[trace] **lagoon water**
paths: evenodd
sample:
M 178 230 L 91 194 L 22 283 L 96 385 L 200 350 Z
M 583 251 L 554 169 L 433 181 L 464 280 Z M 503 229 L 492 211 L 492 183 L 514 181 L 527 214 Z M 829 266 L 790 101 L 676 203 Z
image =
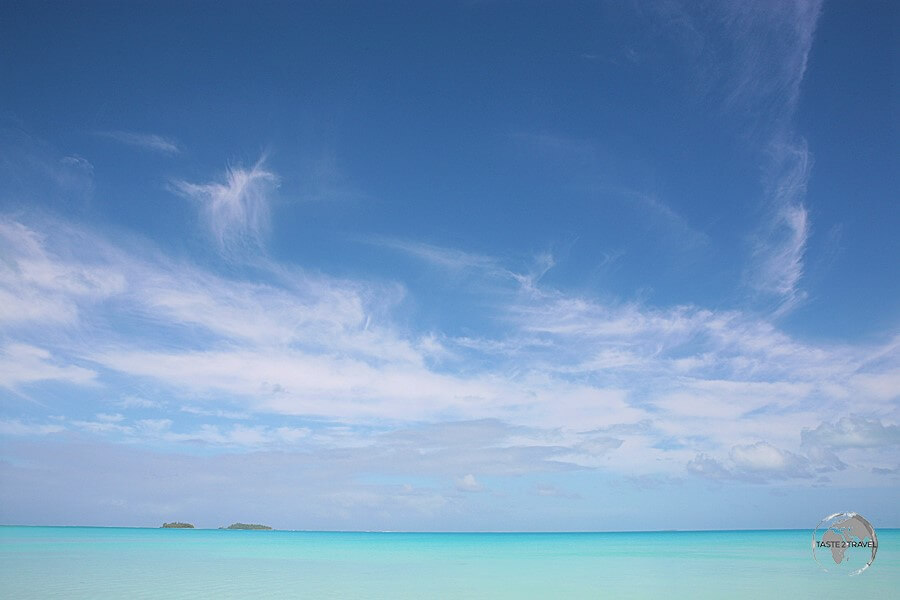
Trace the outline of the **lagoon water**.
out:
M 186 598 L 439 599 L 470 598 L 624 599 L 641 598 L 891 598 L 900 591 L 900 530 L 878 529 L 879 548 L 874 565 L 856 577 L 822 572 L 811 556 L 810 530 L 613 533 L 362 533 L 59 527 L 0 527 L 0 597 L 22 599 Z

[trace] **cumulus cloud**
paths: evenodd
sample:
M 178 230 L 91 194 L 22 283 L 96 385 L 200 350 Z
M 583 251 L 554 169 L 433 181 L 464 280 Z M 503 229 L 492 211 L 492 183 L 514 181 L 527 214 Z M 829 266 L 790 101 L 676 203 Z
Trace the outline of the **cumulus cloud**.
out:
M 812 447 L 822 447 L 834 450 L 853 448 L 878 448 L 900 446 L 900 426 L 894 425 L 884 425 L 880 419 L 869 419 L 856 415 L 841 418 L 834 423 L 824 422 L 814 429 L 804 429 L 801 433 L 802 445 Z
M 807 460 L 789 451 L 779 449 L 765 442 L 758 442 L 754 444 L 734 446 L 730 453 L 730 458 L 738 469 L 742 471 L 787 476 L 807 476 Z
M 729 479 L 735 476 L 717 460 L 703 453 L 700 453 L 686 464 L 686 469 L 692 474 L 711 479 Z
M 231 167 L 226 170 L 224 183 L 215 182 L 199 184 L 182 181 L 173 181 L 172 186 L 180 194 L 196 202 L 214 240 L 222 250 L 233 250 L 247 245 L 260 246 L 269 226 L 271 194 L 278 184 L 278 177 L 264 167 L 264 163 L 262 159 L 250 168 Z
M 786 450 L 781 449 L 763 441 L 750 444 L 733 446 L 729 454 L 729 463 L 724 463 L 703 453 L 699 454 L 686 464 L 688 472 L 708 479 L 721 480 L 731 479 L 755 482 L 765 482 L 771 480 L 811 477 L 809 462 L 806 458 Z
M 479 492 L 484 490 L 483 486 L 477 480 L 473 474 L 469 473 L 461 477 L 456 480 L 456 489 L 460 491 L 469 492 Z

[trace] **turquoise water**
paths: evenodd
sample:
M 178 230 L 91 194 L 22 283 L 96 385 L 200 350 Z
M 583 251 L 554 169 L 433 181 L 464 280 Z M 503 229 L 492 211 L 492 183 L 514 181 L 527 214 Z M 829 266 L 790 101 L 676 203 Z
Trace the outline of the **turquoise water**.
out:
M 855 578 L 822 572 L 810 555 L 810 530 L 697 532 L 495 534 L 355 533 L 55 527 L 0 527 L 0 595 L 4 598 L 250 598 L 375 599 L 440 598 L 616 598 L 887 598 L 896 597 L 900 588 L 900 530 L 878 530 L 879 550 L 873 566 Z

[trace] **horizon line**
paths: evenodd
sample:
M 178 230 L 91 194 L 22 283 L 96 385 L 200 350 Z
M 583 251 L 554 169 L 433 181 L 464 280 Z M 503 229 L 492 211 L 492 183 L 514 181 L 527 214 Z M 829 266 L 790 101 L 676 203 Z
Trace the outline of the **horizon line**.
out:
M 739 528 L 717 529 L 658 529 L 636 530 L 366 530 L 348 529 L 344 530 L 310 529 L 292 529 L 272 527 L 271 529 L 258 531 L 274 531 L 302 533 L 374 533 L 397 534 L 577 534 L 650 533 L 711 533 L 785 531 L 814 531 L 816 526 L 811 527 L 775 528 Z M 5 527 L 88 528 L 117 529 L 145 529 L 149 530 L 166 529 L 176 531 L 194 530 L 211 531 L 257 531 L 257 530 L 230 529 L 223 527 L 165 528 L 161 526 L 129 526 L 107 525 L 44 525 L 0 524 L 0 528 Z M 900 529 L 900 526 L 879 526 L 875 531 Z

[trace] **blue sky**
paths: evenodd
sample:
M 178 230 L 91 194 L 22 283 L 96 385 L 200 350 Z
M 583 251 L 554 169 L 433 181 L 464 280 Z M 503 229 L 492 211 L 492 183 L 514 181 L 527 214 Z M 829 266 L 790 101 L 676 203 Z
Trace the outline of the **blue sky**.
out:
M 303 529 L 484 530 L 605 530 L 809 527 L 833 511 L 857 510 L 878 526 L 900 526 L 900 347 L 895 8 L 887 2 L 662 3 L 301 3 L 94 3 L 84 6 L 7 1 L 0 14 L 0 523 L 155 526 L 173 518 L 213 527 L 239 520 Z

